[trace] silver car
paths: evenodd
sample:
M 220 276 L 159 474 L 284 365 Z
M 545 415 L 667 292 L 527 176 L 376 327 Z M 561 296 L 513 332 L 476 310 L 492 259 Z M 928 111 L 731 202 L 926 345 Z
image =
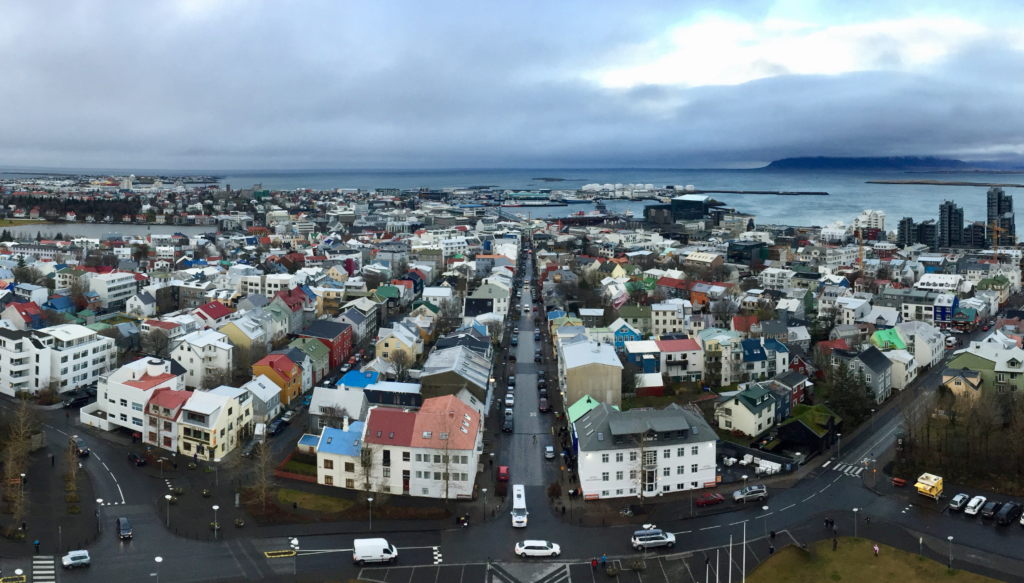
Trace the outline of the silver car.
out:
M 762 485 L 753 485 L 734 492 L 733 496 L 734 502 L 761 501 L 767 499 L 768 495 L 766 487 Z

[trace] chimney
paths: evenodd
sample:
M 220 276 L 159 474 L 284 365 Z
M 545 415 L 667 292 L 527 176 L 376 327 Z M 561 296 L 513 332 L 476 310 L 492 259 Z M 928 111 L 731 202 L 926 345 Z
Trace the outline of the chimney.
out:
M 348 431 L 349 423 L 349 416 L 344 414 L 343 419 L 343 425 L 342 429 L 344 433 Z
M 158 376 L 164 373 L 164 361 L 157 359 L 152 359 L 147 362 L 146 373 L 152 376 Z

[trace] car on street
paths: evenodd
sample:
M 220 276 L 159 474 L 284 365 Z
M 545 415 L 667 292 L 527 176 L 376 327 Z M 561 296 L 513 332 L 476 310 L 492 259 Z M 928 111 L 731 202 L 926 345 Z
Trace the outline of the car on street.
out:
M 511 346 L 518 346 L 518 336 L 514 334 L 512 337 L 511 342 Z
M 547 398 L 548 393 L 546 388 L 539 388 L 539 389 L 538 393 L 540 398 Z
M 296 414 L 294 410 L 289 410 L 284 413 L 279 419 L 284 423 L 289 423 L 294 418 Z
M 124 517 L 121 517 L 116 520 L 116 528 L 120 539 L 132 538 L 133 535 L 132 530 L 130 523 L 128 519 Z
M 967 505 L 964 511 L 966 515 L 976 515 L 981 509 L 985 504 L 987 500 L 985 496 L 974 496 Z
M 503 432 L 508 432 L 510 433 L 514 431 L 514 424 L 513 417 L 506 415 L 503 422 L 502 429 Z
M 995 517 L 998 524 L 1003 525 L 1008 525 L 1020 519 L 1020 518 L 1024 512 L 1024 508 L 1019 504 L 1013 502 L 1009 502 L 1004 504 Z
M 90 454 L 90 450 L 83 440 L 77 435 L 72 435 L 69 439 L 70 443 L 76 450 L 77 455 L 81 457 L 87 456 Z
M 980 513 L 983 518 L 991 518 L 995 516 L 999 511 L 1002 508 L 1003 504 L 995 500 L 991 500 L 986 503 L 982 508 Z
M 61 563 L 65 569 L 71 569 L 79 567 L 87 567 L 90 565 L 91 561 L 88 550 L 75 550 L 70 552 L 62 558 Z
M 341 366 L 340 369 L 342 373 L 346 373 L 350 371 L 352 369 L 352 365 L 347 363 Z
M 538 389 L 546 388 L 546 380 L 542 378 L 539 378 L 537 382 Z
M 541 370 L 537 371 L 537 376 L 539 380 L 541 380 L 545 379 L 546 374 L 544 370 Z
M 507 393 L 504 402 L 506 407 L 513 407 L 514 405 L 515 400 L 514 395 L 513 393 Z
M 516 326 L 514 328 L 514 333 L 517 334 L 519 333 L 519 328 L 520 327 Z
M 762 485 L 752 485 L 744 488 L 733 493 L 733 498 L 735 502 L 760 501 L 767 499 L 768 495 L 766 487 Z
M 968 495 L 961 493 L 953 497 L 954 498 L 950 501 L 949 508 L 951 511 L 955 511 L 962 510 L 967 503 L 971 499 Z
M 532 310 L 533 312 L 537 312 L 537 306 L 535 305 Z
M 560 546 L 554 543 L 548 541 L 538 540 L 526 540 L 515 544 L 515 554 L 521 557 L 529 557 L 533 556 L 540 557 L 554 557 L 560 555 Z
M 547 399 L 542 396 L 539 400 L 538 408 L 540 412 L 549 412 L 549 404 Z
M 722 503 L 725 501 L 724 497 L 716 493 L 705 493 L 696 497 L 694 501 L 696 506 L 701 507 L 714 505 Z
M 144 458 L 138 454 L 133 452 L 128 454 L 128 460 L 136 466 L 142 466 L 147 464 Z
M 546 446 L 545 447 L 545 459 L 553 459 L 555 458 L 555 454 L 554 447 L 550 445 Z
M 89 403 L 90 399 L 90 395 L 86 393 L 83 392 L 71 394 L 64 400 L 63 405 L 66 408 L 73 408 L 83 406 Z
M 268 424 L 266 432 L 268 436 L 274 436 L 282 432 L 284 429 L 285 424 L 279 419 L 277 419 Z
M 671 548 L 675 542 L 675 535 L 669 532 L 665 532 L 659 529 L 636 530 L 631 538 L 631 543 L 634 548 L 641 551 L 647 548 L 652 548 L 662 546 Z
M 497 476 L 497 480 L 500 482 L 509 482 L 509 466 L 499 466 Z
M 540 339 L 540 334 L 537 332 L 535 332 L 534 335 L 534 339 L 535 341 L 539 341 Z
M 513 375 L 509 375 L 507 385 L 510 387 L 515 387 L 516 385 L 516 378 L 514 374 Z
M 308 394 L 303 397 L 303 398 L 301 402 L 301 405 L 308 408 L 311 403 L 312 398 L 312 394 Z
M 256 448 L 260 446 L 261 442 L 254 438 L 251 438 L 243 447 L 241 453 L 242 457 L 248 458 L 252 457 L 256 451 Z
M 534 358 L 534 362 L 539 362 L 542 360 L 540 352 L 535 352 Z

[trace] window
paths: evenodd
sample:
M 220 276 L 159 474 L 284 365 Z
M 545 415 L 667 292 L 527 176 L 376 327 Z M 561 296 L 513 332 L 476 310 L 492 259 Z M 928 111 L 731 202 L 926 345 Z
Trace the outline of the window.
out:
M 695 473 L 698 472 L 698 465 L 696 464 L 692 464 L 691 467 L 691 473 Z
M 637 470 L 630 470 L 630 480 L 634 480 L 634 482 L 637 478 Z
M 164 436 L 166 437 L 163 437 L 163 446 L 167 448 L 173 447 L 172 446 L 172 438 L 168 436 Z
M 624 461 L 624 454 L 620 452 L 621 453 L 616 453 L 616 462 L 618 462 L 620 463 Z
M 609 463 L 609 454 L 602 454 L 602 455 L 601 459 L 602 463 Z
M 422 476 L 423 472 L 421 471 L 417 471 L 415 472 L 416 476 L 414 476 L 418 479 L 420 479 L 424 476 Z
M 427 488 L 422 488 L 422 495 L 427 496 L 429 495 L 429 489 Z
M 435 454 L 433 457 L 433 463 L 438 464 L 442 463 L 441 462 L 441 457 L 439 454 Z
M 691 455 L 698 455 L 699 447 L 700 446 L 692 446 L 691 449 Z
M 325 483 L 325 485 L 333 486 L 333 476 L 328 475 L 324 477 Z
M 663 468 L 663 476 L 668 478 L 671 474 L 671 468 L 667 466 Z
M 677 475 L 684 475 L 685 473 L 685 466 L 680 465 L 682 466 L 677 466 L 676 471 Z
M 631 451 L 630 453 L 629 460 L 630 462 L 634 462 L 637 461 L 638 457 L 638 453 L 635 451 Z
M 417 453 L 416 455 L 415 453 L 415 460 L 416 462 L 420 462 L 423 461 L 422 458 L 422 454 Z
M 671 451 L 670 449 L 666 449 L 664 450 L 663 451 L 663 458 L 668 459 L 671 457 Z
M 325 459 L 324 462 L 324 469 L 334 469 L 334 467 L 333 460 Z
M 345 463 L 345 472 L 350 473 L 354 473 L 355 469 L 354 468 L 354 463 L 350 462 L 346 462 L 348 463 Z
M 128 403 L 126 399 L 120 399 L 120 406 L 125 407 L 129 406 L 128 405 Z
M 685 453 L 685 447 L 679 447 L 677 450 L 677 457 L 684 457 Z
M 403 452 L 402 455 L 402 461 L 405 462 L 409 462 L 410 460 L 410 452 Z
M 127 415 L 122 413 L 121 415 L 120 413 L 120 420 L 123 422 L 127 422 Z
M 727 428 L 731 428 L 732 426 L 732 422 L 728 420 L 726 420 L 725 423 L 725 427 Z
M 440 481 L 441 479 L 441 472 L 433 472 L 433 479 L 436 481 Z
M 134 403 L 133 401 L 132 406 L 133 410 L 139 411 L 143 411 L 143 405 L 139 403 Z
M 390 478 L 390 467 L 385 467 L 383 468 L 382 469 L 384 478 Z
M 346 485 L 345 487 L 349 489 L 354 489 L 355 486 L 354 479 L 346 479 L 345 483 Z
M 616 480 L 622 481 L 624 473 L 623 471 L 617 471 L 616 474 Z

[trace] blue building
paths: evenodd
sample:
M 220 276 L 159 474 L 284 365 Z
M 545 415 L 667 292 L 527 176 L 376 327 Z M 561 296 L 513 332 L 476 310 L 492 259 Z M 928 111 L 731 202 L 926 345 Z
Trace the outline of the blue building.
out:
M 642 337 L 641 333 L 620 318 L 609 327 L 614 334 L 614 342 L 617 352 L 622 353 L 625 351 L 625 342 L 631 342 L 640 341 Z

